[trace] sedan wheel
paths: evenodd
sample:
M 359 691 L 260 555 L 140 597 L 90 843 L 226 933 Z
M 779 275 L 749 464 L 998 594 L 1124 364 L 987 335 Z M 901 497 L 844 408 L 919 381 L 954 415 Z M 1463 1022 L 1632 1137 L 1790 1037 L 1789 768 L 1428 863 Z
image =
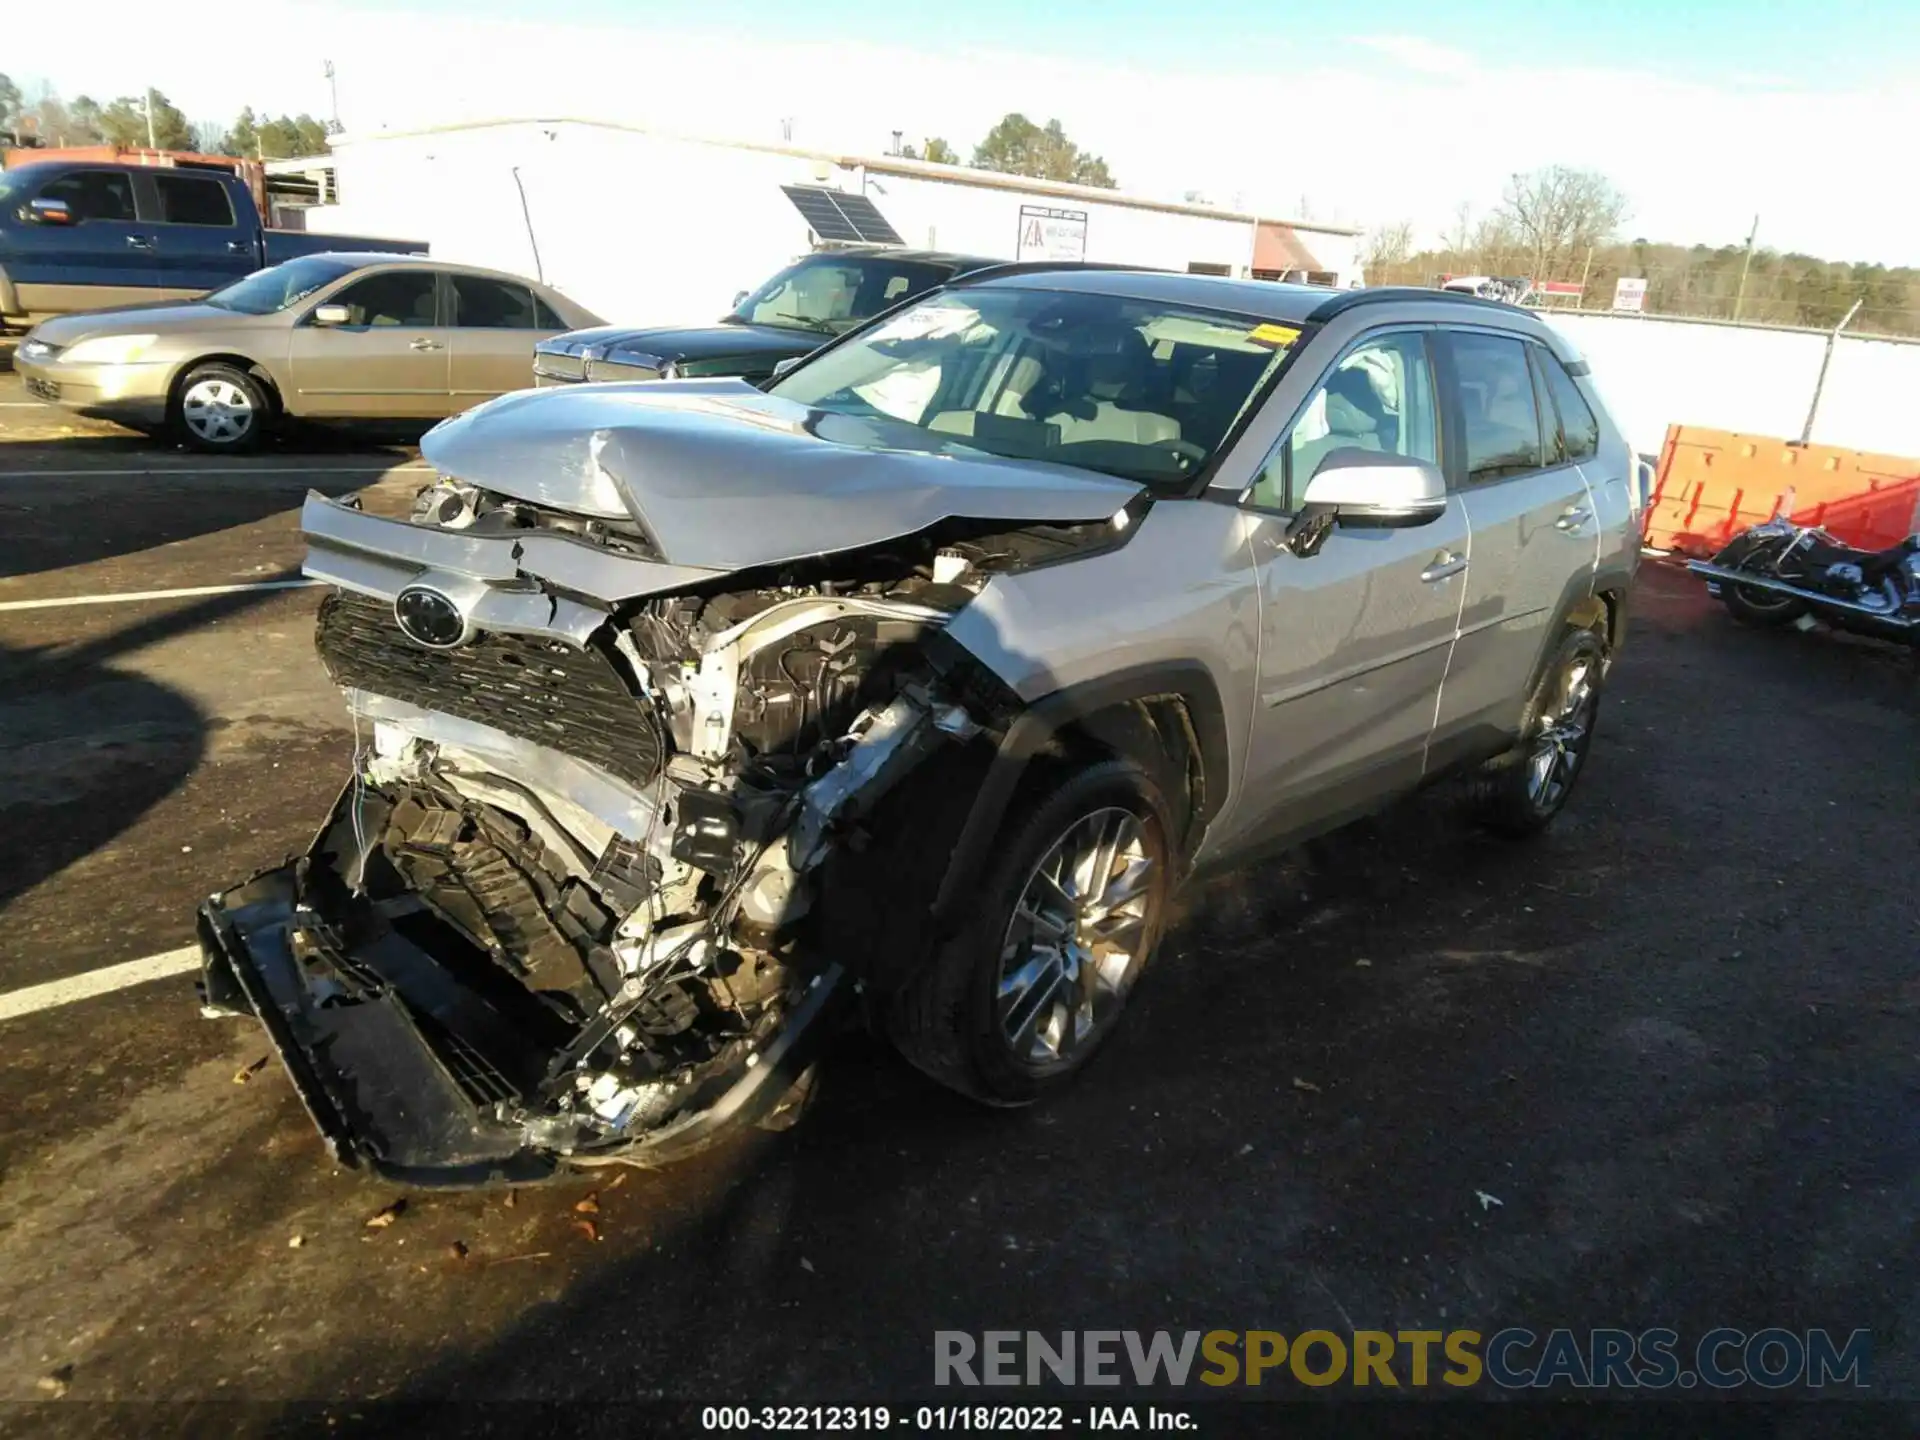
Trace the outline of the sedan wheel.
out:
M 197 449 L 212 451 L 235 451 L 249 448 L 258 438 L 268 418 L 266 399 L 257 383 L 243 371 L 228 365 L 207 365 L 190 374 L 180 392 L 175 414 L 181 440 Z

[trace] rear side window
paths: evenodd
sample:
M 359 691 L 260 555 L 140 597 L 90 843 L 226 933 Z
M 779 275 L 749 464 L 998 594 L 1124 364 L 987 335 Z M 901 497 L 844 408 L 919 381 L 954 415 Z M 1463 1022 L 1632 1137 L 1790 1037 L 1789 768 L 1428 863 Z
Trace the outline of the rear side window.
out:
M 454 275 L 451 279 L 455 302 L 454 323 L 461 328 L 530 329 L 539 328 L 532 293 L 525 287 L 474 276 Z
M 60 177 L 43 187 L 36 198 L 63 200 L 78 220 L 133 221 L 137 217 L 130 176 L 110 171 L 76 171 Z
M 1544 465 L 1540 420 L 1524 340 L 1470 332 L 1449 332 L 1445 338 L 1450 351 L 1460 412 L 1468 483 L 1485 483 L 1536 470 Z
M 1577 461 L 1592 457 L 1597 451 L 1599 432 L 1597 418 L 1564 365 L 1550 352 L 1541 347 L 1536 353 L 1558 416 L 1568 458 Z
M 544 330 L 555 330 L 564 331 L 571 328 L 544 299 L 535 294 L 534 300 L 537 323 L 537 328 Z
M 173 174 L 158 174 L 153 177 L 160 201 L 161 219 L 168 223 L 209 226 L 232 226 L 234 215 L 226 189 L 218 182 L 210 179 Z

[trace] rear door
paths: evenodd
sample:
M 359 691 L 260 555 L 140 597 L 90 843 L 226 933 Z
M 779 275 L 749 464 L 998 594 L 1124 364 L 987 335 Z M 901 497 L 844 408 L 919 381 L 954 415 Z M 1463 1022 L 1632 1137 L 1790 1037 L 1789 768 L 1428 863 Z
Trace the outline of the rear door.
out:
M 440 322 L 439 273 L 422 267 L 365 272 L 309 302 L 291 330 L 289 360 L 296 414 L 343 418 L 432 418 L 448 414 L 448 328 Z M 350 312 L 347 325 L 323 326 L 314 323 L 313 312 L 323 305 L 341 305 Z
M 159 170 L 140 178 L 150 195 L 150 235 L 158 265 L 168 288 L 190 294 L 201 294 L 259 269 L 251 214 L 237 212 L 231 188 L 219 179 L 187 171 Z
M 1490 751 L 1517 729 L 1552 627 L 1571 596 L 1591 588 L 1596 539 L 1593 501 L 1580 468 L 1568 454 L 1533 354 L 1536 343 L 1513 333 L 1451 326 L 1440 331 L 1441 378 L 1450 424 L 1449 468 L 1471 525 L 1472 566 L 1468 576 L 1460 634 L 1446 680 L 1435 737 L 1436 757 L 1450 760 L 1457 751 Z
M 155 298 L 152 292 L 163 283 L 153 254 L 150 230 L 139 222 L 133 177 L 122 170 L 80 167 L 56 176 L 19 200 L 22 209 L 38 198 L 65 202 L 75 221 L 70 225 L 43 224 L 8 216 L 8 270 L 20 293 L 21 304 L 30 313 L 82 310 Z
M 544 305 L 538 305 L 529 286 L 497 279 L 454 272 L 444 277 L 452 324 L 450 374 L 452 413 L 510 391 L 526 388 L 533 384 L 532 367 L 534 344 L 562 331 Z
M 1441 462 L 1441 428 L 1428 328 L 1410 327 L 1368 332 L 1331 367 L 1267 460 L 1246 498 L 1248 508 L 1268 515 L 1250 536 L 1260 584 L 1259 689 L 1250 738 L 1243 803 L 1290 831 L 1329 823 L 1419 782 L 1469 573 L 1469 525 L 1459 497 L 1451 497 L 1445 514 L 1428 524 L 1396 528 L 1337 527 L 1316 555 L 1300 559 L 1281 543 L 1313 470 L 1330 452 L 1349 447 Z

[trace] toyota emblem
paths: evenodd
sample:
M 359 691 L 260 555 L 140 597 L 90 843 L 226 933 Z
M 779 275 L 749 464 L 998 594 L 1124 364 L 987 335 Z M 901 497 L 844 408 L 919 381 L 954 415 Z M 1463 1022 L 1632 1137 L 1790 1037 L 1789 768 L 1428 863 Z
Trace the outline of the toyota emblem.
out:
M 401 590 L 395 598 L 393 609 L 396 621 L 403 633 L 415 643 L 429 648 L 444 649 L 457 647 L 470 637 L 466 618 L 456 603 L 440 591 L 424 586 L 410 586 Z

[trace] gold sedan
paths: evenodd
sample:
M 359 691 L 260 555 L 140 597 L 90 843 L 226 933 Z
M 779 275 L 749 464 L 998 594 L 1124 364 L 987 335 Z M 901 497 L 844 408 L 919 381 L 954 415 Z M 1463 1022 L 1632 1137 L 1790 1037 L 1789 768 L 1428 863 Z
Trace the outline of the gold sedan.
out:
M 511 275 L 398 255 L 321 253 L 265 269 L 194 301 L 66 315 L 40 323 L 19 346 L 14 362 L 31 395 L 77 412 L 157 433 L 167 430 L 195 449 L 232 452 L 249 448 L 283 416 L 327 420 L 442 418 L 525 385 L 538 340 L 603 321 L 547 286 Z

